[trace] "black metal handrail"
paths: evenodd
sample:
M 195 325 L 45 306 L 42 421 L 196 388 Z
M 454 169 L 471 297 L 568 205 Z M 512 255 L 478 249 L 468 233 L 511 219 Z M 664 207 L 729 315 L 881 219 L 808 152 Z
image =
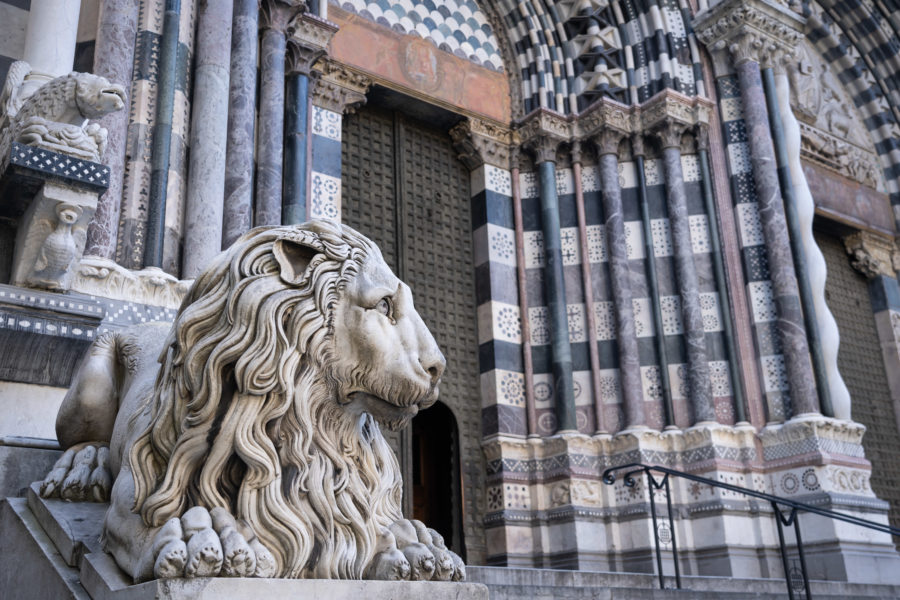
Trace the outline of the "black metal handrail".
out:
M 622 479 L 627 488 L 636 486 L 634 476 L 643 472 L 647 477 L 651 517 L 653 524 L 657 569 L 661 588 L 665 590 L 660 543 L 672 543 L 672 548 L 676 586 L 678 590 L 682 587 L 676 542 L 669 480 L 670 475 L 763 500 L 771 504 L 776 517 L 782 561 L 790 600 L 795 599 L 795 584 L 799 592 L 799 584 L 792 575 L 788 562 L 787 547 L 784 536 L 784 527 L 793 526 L 799 558 L 803 589 L 807 600 L 812 600 L 799 522 L 799 512 L 803 511 L 900 537 L 900 529 L 851 515 L 823 508 L 665 467 L 638 463 L 631 464 L 608 468 L 603 472 L 602 481 L 610 486 L 616 482 L 615 471 L 627 470 Z M 655 496 L 655 490 L 664 490 L 668 515 L 668 529 L 663 528 L 662 533 L 658 524 Z M 663 474 L 659 480 L 653 475 L 653 471 Z

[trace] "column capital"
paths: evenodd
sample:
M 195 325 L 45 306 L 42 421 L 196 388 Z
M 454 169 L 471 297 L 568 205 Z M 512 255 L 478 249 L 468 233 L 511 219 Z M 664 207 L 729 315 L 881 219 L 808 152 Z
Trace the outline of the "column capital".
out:
M 692 98 L 679 93 L 673 90 L 663 90 L 644 103 L 636 115 L 636 126 L 635 131 L 652 132 L 669 122 L 682 124 L 685 128 L 698 124 L 709 124 L 711 114 L 715 107 L 712 102 L 704 98 L 696 97 Z
M 536 163 L 551 161 L 556 162 L 556 152 L 559 145 L 574 138 L 574 124 L 572 120 L 558 113 L 544 109 L 539 109 L 532 112 L 521 121 L 516 131 L 520 144 L 534 156 Z
M 695 129 L 695 135 L 698 151 L 709 151 L 709 128 L 708 124 L 698 124 Z
M 571 158 L 573 164 L 583 162 L 583 151 L 582 144 L 580 140 L 574 140 L 571 145 L 570 152 Z
M 261 0 L 260 4 L 259 21 L 259 28 L 262 30 L 271 30 L 278 31 L 287 35 L 291 22 L 299 15 L 309 10 L 304 0 Z
M 900 251 L 892 238 L 867 231 L 858 231 L 843 238 L 845 248 L 850 257 L 851 266 L 868 279 L 872 279 L 880 275 L 891 277 L 896 277 L 896 272 L 900 266 Z
M 452 128 L 449 132 L 455 149 L 461 161 L 472 171 L 485 163 L 505 169 L 511 169 L 513 137 L 512 131 L 495 123 L 473 117 L 469 117 Z
M 310 13 L 302 12 L 294 15 L 288 24 L 285 32 L 287 36 L 286 74 L 301 74 L 309 76 L 313 73 L 313 67 L 320 58 L 327 54 L 327 47 L 331 39 L 338 29 L 336 25 Z
M 671 117 L 667 117 L 657 123 L 650 134 L 659 140 L 663 149 L 673 148 L 680 149 L 683 135 L 689 126 L 686 124 Z
M 726 0 L 698 14 L 694 20 L 693 27 L 698 39 L 714 53 L 728 50 L 735 65 L 756 61 L 762 68 L 769 67 L 782 68 L 785 60 L 793 60 L 794 50 L 801 42 L 806 19 L 791 10 L 782 2 L 775 0 Z
M 597 149 L 598 156 L 602 156 L 610 154 L 614 155 L 618 155 L 618 148 L 621 142 L 627 135 L 626 133 L 612 128 L 608 128 L 596 134 L 591 138 Z
M 341 64 L 326 58 L 320 59 L 313 68 L 321 74 L 311 92 L 313 104 L 331 111 L 343 114 L 352 114 L 360 107 L 366 103 L 366 95 L 373 82 L 368 76 L 353 71 Z

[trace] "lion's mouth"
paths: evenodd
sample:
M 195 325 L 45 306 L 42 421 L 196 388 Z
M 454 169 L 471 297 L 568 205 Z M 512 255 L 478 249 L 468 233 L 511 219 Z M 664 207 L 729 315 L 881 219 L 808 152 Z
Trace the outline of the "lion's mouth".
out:
M 415 403 L 405 406 L 399 406 L 366 392 L 353 392 L 348 394 L 344 408 L 352 412 L 360 414 L 364 412 L 369 414 L 378 421 L 380 425 L 395 431 L 403 428 L 419 412 L 419 404 Z

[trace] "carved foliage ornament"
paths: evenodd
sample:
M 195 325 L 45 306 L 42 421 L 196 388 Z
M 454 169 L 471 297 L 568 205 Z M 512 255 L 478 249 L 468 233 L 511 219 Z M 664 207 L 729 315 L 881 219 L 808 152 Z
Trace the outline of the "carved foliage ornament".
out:
M 718 4 L 698 15 L 694 23 L 694 29 L 699 40 L 712 50 L 729 50 L 736 64 L 748 61 L 758 62 L 763 66 L 778 66 L 785 58 L 789 58 L 793 50 L 803 38 L 805 19 L 781 5 L 764 0 L 728 0 Z
M 900 252 L 893 240 L 887 237 L 877 235 L 867 231 L 860 231 L 847 236 L 843 239 L 846 250 L 850 256 L 851 266 L 866 277 L 871 279 L 880 275 L 895 277 L 897 268 L 900 267 Z
M 508 170 L 511 166 L 511 153 L 512 131 L 480 119 L 470 118 L 453 127 L 449 132 L 455 148 L 461 161 L 472 171 L 485 163 Z

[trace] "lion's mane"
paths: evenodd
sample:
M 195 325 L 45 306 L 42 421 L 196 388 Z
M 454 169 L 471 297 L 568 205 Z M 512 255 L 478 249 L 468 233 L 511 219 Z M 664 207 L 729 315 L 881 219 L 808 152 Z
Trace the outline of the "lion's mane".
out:
M 336 403 L 337 378 L 332 344 L 334 308 L 347 283 L 356 276 L 365 258 L 379 251 L 371 242 L 348 227 L 322 221 L 295 228 L 260 229 L 243 236 L 195 282 L 182 305 L 160 357 L 161 366 L 154 392 L 143 409 L 151 418 L 136 438 L 128 457 L 135 484 L 134 512 L 139 512 L 147 526 L 156 528 L 192 506 L 223 507 L 247 522 L 276 559 L 281 577 L 360 578 L 373 554 L 380 529 L 400 518 L 401 481 L 398 462 L 371 416 L 353 417 Z M 282 281 L 272 245 L 282 237 L 316 249 L 305 276 L 296 287 Z

